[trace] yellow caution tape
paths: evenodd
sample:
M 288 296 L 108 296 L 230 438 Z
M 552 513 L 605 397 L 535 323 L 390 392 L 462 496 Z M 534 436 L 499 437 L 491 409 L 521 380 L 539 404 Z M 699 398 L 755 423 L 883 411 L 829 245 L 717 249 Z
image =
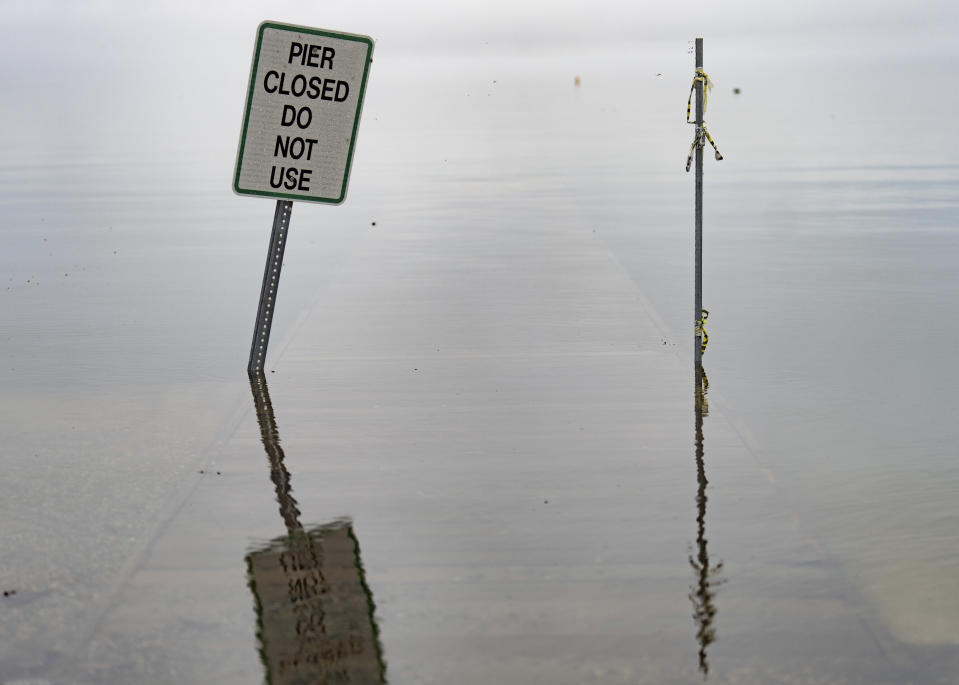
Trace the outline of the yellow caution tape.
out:
M 709 388 L 709 382 L 704 368 L 700 365 L 698 368 L 698 385 L 696 389 L 696 402 L 697 408 L 704 416 L 708 415 L 709 408 L 707 396 Z
M 704 120 L 702 125 L 697 127 L 686 162 L 686 172 L 690 171 L 694 154 L 697 147 L 701 149 L 705 147 L 705 143 L 707 140 L 714 149 L 716 161 L 721 161 L 723 157 L 706 127 Z M 701 68 L 697 68 L 694 77 L 687 102 L 686 122 L 695 125 L 696 121 L 691 119 L 691 108 L 693 95 L 697 81 L 703 83 L 703 114 L 705 114 L 709 91 L 713 85 L 712 81 Z
M 697 147 L 704 148 L 706 139 L 711 145 L 715 152 L 715 157 L 717 161 L 721 161 L 723 157 L 719 151 L 715 143 L 704 124 L 702 127 L 698 127 L 689 151 L 686 164 L 686 172 L 690 171 L 694 154 Z
M 703 114 L 705 115 L 708 99 L 708 92 L 712 89 L 713 84 L 709 77 L 701 68 L 697 68 L 695 76 L 692 83 L 687 103 L 687 111 L 686 115 L 687 123 L 695 124 L 695 121 L 690 119 L 692 100 L 695 90 L 695 86 L 697 82 L 703 82 L 704 86 L 703 95 Z
M 701 338 L 701 356 L 705 353 L 708 343 L 709 337 L 705 329 L 705 323 L 709 314 L 708 310 L 702 309 L 701 319 L 695 321 L 695 335 Z

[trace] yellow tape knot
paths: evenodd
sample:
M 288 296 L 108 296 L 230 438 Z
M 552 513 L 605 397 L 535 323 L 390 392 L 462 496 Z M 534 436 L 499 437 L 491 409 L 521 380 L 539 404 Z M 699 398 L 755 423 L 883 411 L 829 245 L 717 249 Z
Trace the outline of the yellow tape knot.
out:
M 686 172 L 690 171 L 695 150 L 704 148 L 707 140 L 713 148 L 716 161 L 721 161 L 723 157 L 706 127 L 704 120 L 701 126 L 697 126 L 693 141 L 690 147 L 686 165 Z M 686 121 L 690 124 L 696 125 L 696 121 L 691 118 L 691 112 L 692 100 L 697 82 L 703 82 L 703 116 L 707 110 L 708 92 L 713 88 L 713 83 L 709 77 L 701 68 L 696 68 L 687 103 Z

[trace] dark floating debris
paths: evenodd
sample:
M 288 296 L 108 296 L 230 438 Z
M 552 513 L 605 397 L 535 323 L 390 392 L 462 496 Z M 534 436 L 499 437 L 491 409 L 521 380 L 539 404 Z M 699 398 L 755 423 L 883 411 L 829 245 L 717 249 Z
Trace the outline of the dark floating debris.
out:
M 7 590 L 3 591 L 3 596 L 6 597 L 11 597 L 15 595 L 16 594 L 16 590 Z
M 737 87 L 735 88 L 733 88 L 733 93 L 737 95 L 741 93 L 741 89 Z

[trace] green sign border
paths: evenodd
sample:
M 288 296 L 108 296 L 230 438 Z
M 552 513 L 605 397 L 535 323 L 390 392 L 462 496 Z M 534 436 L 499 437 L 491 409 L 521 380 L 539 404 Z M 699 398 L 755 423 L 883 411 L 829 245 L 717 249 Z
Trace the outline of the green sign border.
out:
M 271 21 L 263 21 L 258 27 L 256 44 L 250 74 L 247 98 L 236 161 L 233 188 L 236 194 L 275 198 L 288 200 L 317 202 L 331 204 L 341 204 L 345 199 L 362 106 L 365 97 L 365 93 L 373 49 L 373 40 L 367 36 L 337 32 Z M 245 189 L 239 188 L 239 182 L 255 85 L 255 81 L 264 31 L 268 28 L 359 42 L 367 45 L 367 52 L 351 136 L 344 174 L 339 197 L 331 198 L 267 191 Z

